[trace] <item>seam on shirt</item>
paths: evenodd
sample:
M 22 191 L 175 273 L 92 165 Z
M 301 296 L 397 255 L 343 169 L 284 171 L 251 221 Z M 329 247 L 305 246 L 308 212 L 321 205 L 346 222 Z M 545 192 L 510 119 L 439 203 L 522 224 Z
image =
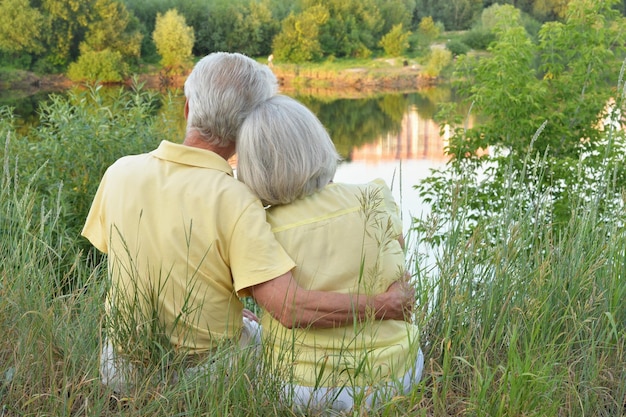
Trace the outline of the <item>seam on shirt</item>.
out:
M 333 218 L 341 216 L 350 213 L 361 210 L 361 207 L 353 207 L 351 208 L 345 209 L 338 211 L 331 213 L 333 214 L 326 215 L 310 218 L 297 222 L 281 226 L 274 228 L 272 228 L 272 232 L 276 233 L 293 228 Z

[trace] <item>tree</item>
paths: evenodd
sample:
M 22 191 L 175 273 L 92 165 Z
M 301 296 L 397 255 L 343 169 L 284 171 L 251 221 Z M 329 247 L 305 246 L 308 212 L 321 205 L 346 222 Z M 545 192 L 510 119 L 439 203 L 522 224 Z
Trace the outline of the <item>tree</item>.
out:
M 439 35 L 441 31 L 439 27 L 435 23 L 431 16 L 428 16 L 421 19 L 418 28 L 418 38 L 420 49 L 429 48 L 432 43 Z
M 155 62 L 159 58 L 153 41 L 151 36 L 154 30 L 157 13 L 164 13 L 173 7 L 170 0 L 124 0 L 124 3 L 131 14 L 137 18 L 138 23 L 138 27 L 142 35 L 141 56 L 144 61 Z M 202 0 L 189 0 L 182 3 L 185 7 L 184 15 L 188 17 L 187 8 L 191 8 L 190 15 L 195 16 L 201 21 L 206 21 L 208 14 L 202 15 L 194 6 Z M 191 20 L 187 19 L 188 23 Z M 205 3 L 205 10 L 207 8 Z
M 240 52 L 250 56 L 267 55 L 271 53 L 271 47 L 272 39 L 278 31 L 279 27 L 278 23 L 274 20 L 270 9 L 268 0 L 260 1 L 254 0 L 250 0 L 249 3 L 236 7 L 231 6 L 229 14 L 234 18 L 232 29 L 228 31 L 225 35 L 226 48 L 223 50 Z
M 121 82 L 129 72 L 129 66 L 126 60 L 139 58 L 140 52 L 142 35 L 137 28 L 136 22 L 123 4 L 115 0 L 95 0 L 89 22 L 86 27 L 86 34 L 79 47 L 80 55 L 77 61 L 68 66 L 68 76 L 75 81 L 84 80 L 107 82 Z
M 412 29 L 412 21 L 416 6 L 416 0 L 379 0 L 377 6 L 380 12 L 381 19 L 383 23 L 381 29 L 381 33 L 388 33 L 391 31 L 392 27 L 398 24 L 402 24 L 404 28 Z
M 273 37 L 280 31 L 280 16 L 275 15 L 272 7 L 271 0 L 217 0 L 209 2 L 196 0 L 192 2 L 183 2 L 180 11 L 184 15 L 189 25 L 193 26 L 196 41 L 194 47 L 194 53 L 200 55 L 218 51 L 226 51 L 239 52 L 251 56 L 267 55 L 271 53 Z
M 550 212 L 548 221 L 556 227 L 569 220 L 571 201 L 585 198 L 607 172 L 612 172 L 613 180 L 621 187 L 626 186 L 623 159 L 623 140 L 613 141 L 618 133 L 606 129 L 605 120 L 609 119 L 619 125 L 624 123 L 624 116 L 613 110 L 623 105 L 624 84 L 618 84 L 617 97 L 614 84 L 624 82 L 620 74 L 626 53 L 626 35 L 623 31 L 626 21 L 613 7 L 617 0 L 600 1 L 574 0 L 569 5 L 565 22 L 546 22 L 540 30 L 538 43 L 534 43 L 520 23 L 513 25 L 517 11 L 510 7 L 503 7 L 494 27 L 496 39 L 489 49 L 489 55 L 479 59 L 463 56 L 458 57 L 456 79 L 460 80 L 459 93 L 473 103 L 473 112 L 483 118 L 479 126 L 468 128 L 449 114 L 444 119 L 449 126 L 456 127 L 454 136 L 450 139 L 449 152 L 453 158 L 450 170 L 463 179 L 464 196 L 470 209 L 469 217 L 477 224 L 486 216 L 491 216 L 503 206 L 504 199 L 517 198 L 521 204 L 531 204 L 540 195 L 549 202 Z M 449 176 L 443 174 L 434 176 L 422 186 L 422 193 L 434 199 L 435 211 L 447 207 L 450 195 Z M 525 182 L 512 184 L 512 178 Z M 608 201 L 605 209 L 617 203 Z M 493 156 L 480 151 L 490 149 Z
M 457 30 L 460 29 L 466 29 L 470 27 L 483 7 L 482 0 L 451 0 L 442 4 L 443 11 L 450 24 L 449 29 Z
M 502 33 L 505 24 L 513 27 L 522 25 L 521 12 L 520 10 L 511 5 L 495 4 L 487 8 L 483 9 L 480 20 L 482 28 L 489 31 L 494 31 L 498 28 Z
M 282 23 L 282 28 L 280 33 L 274 38 L 273 45 L 273 50 L 276 60 L 281 60 L 289 62 L 300 63 L 318 59 L 322 57 L 322 49 L 318 38 L 321 25 L 325 23 L 329 18 L 329 14 L 327 9 L 320 5 L 316 5 L 307 9 L 301 13 L 297 14 L 290 14 Z
M 58 69 L 65 68 L 68 63 L 76 59 L 79 54 L 79 45 L 83 38 L 93 9 L 94 0 L 42 0 L 40 8 L 45 19 L 42 31 L 44 38 L 43 42 L 46 52 L 42 66 L 46 69 Z
M 36 54 L 43 51 L 43 47 L 41 41 L 41 28 L 44 22 L 44 18 L 40 11 L 30 6 L 29 0 L 5 0 L 0 3 L 0 50 L 10 54 Z
M 370 55 L 372 50 L 376 48 L 382 35 L 383 21 L 376 0 L 306 0 L 303 7 L 312 7 L 316 5 L 322 5 L 328 10 L 329 16 L 326 22 L 320 27 L 319 38 L 324 55 L 330 55 L 340 57 L 366 57 Z
M 437 22 L 442 22 L 447 30 L 457 30 L 470 28 L 483 7 L 483 0 L 449 0 L 444 2 L 437 0 L 416 0 L 417 2 L 414 20 L 419 21 L 425 17 L 430 16 Z
M 238 9 L 243 6 L 244 0 L 217 0 L 209 2 L 206 6 L 207 11 L 206 18 L 202 21 L 194 17 L 192 20 L 186 19 L 194 28 L 194 33 L 196 37 L 196 43 L 195 50 L 200 51 L 204 54 L 217 51 L 229 51 L 228 37 L 234 30 L 236 23 Z
M 102 51 L 106 49 L 119 52 L 123 58 L 136 58 L 140 57 L 142 36 L 138 28 L 138 24 L 136 20 L 129 12 L 123 3 L 115 0 L 96 0 L 94 6 L 87 29 L 84 41 L 81 44 L 81 51 Z
M 390 32 L 383 37 L 380 42 L 380 46 L 382 46 L 386 54 L 390 56 L 396 57 L 401 56 L 404 52 L 409 46 L 409 42 L 408 40 L 411 35 L 411 31 L 404 31 L 401 23 L 392 27 Z
M 538 16 L 541 16 L 549 20 L 552 20 L 556 18 L 563 18 L 566 16 L 569 4 L 573 0 L 535 0 L 533 4 L 533 13 Z
M 157 14 L 155 29 L 153 33 L 153 38 L 158 52 L 161 57 L 161 65 L 165 68 L 168 73 L 179 73 L 186 69 L 190 63 L 192 58 L 192 50 L 194 43 L 194 35 L 193 28 L 186 25 L 185 18 L 178 13 L 175 9 L 171 9 L 163 15 Z

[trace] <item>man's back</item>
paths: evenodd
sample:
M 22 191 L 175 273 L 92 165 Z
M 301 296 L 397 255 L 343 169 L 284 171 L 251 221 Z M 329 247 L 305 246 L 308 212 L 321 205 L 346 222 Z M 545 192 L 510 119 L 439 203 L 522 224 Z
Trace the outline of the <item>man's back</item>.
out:
M 223 158 L 209 151 L 163 141 L 157 150 L 147 154 L 124 157 L 111 166 L 104 176 L 82 233 L 99 249 L 107 253 L 112 287 L 107 305 L 111 313 L 135 323 L 143 323 L 157 317 L 172 345 L 194 352 L 206 351 L 214 347 L 215 339 L 233 338 L 242 325 L 241 303 L 234 292 L 284 273 L 294 265 L 287 257 L 274 258 L 282 251 L 271 235 L 260 203 L 243 184 L 233 178 L 231 168 Z

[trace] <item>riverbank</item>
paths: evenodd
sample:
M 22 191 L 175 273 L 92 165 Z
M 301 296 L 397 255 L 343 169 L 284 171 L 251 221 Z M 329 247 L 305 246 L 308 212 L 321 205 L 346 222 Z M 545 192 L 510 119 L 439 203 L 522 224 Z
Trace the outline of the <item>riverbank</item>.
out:
M 50 92 L 63 91 L 72 87 L 74 83 L 62 74 L 55 74 L 39 75 L 32 72 L 20 70 L 2 71 L 2 80 L 0 83 L 0 92 L 3 96 L 10 97 L 28 97 L 43 92 Z
M 278 80 L 281 92 L 289 93 L 310 94 L 318 96 L 337 96 L 345 98 L 359 97 L 386 92 L 409 92 L 436 85 L 439 80 L 423 76 L 420 66 L 409 61 L 397 59 L 376 59 L 378 60 L 335 63 L 307 64 L 303 65 L 289 64 L 276 64 L 271 67 Z M 63 91 L 77 85 L 62 74 L 40 75 L 25 71 L 12 71 L 0 84 L 0 92 L 5 96 L 26 97 L 43 92 Z M 139 83 L 150 89 L 182 88 L 186 75 L 174 76 L 165 76 L 154 68 L 148 68 L 135 76 Z M 133 83 L 133 78 L 129 78 L 125 83 L 129 85 Z
M 414 91 L 432 86 L 438 83 L 438 79 L 424 76 L 419 65 L 405 60 L 393 59 L 381 60 L 374 61 L 379 65 L 369 66 L 362 66 L 358 65 L 341 68 L 329 68 L 323 65 L 319 66 L 300 66 L 293 64 L 275 65 L 271 68 L 278 80 L 282 91 L 289 92 L 309 92 L 318 96 L 336 96 L 336 95 L 361 97 L 369 93 Z

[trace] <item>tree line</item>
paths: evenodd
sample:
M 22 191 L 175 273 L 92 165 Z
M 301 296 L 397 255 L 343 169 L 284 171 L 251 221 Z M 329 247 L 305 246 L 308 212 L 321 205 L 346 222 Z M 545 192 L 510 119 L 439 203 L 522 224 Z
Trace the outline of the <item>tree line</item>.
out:
M 522 12 L 529 27 L 538 29 L 542 22 L 562 19 L 571 0 L 299 0 L 71 0 L 0 0 L 0 64 L 43 73 L 67 72 L 79 75 L 89 72 L 121 78 L 142 62 L 161 63 L 174 69 L 185 64 L 185 58 L 204 55 L 216 51 L 236 51 L 255 57 L 273 54 L 276 59 L 288 62 L 301 62 L 332 58 L 365 58 L 375 55 L 419 54 L 426 40 L 431 39 L 433 32 L 425 30 L 431 21 L 439 33 L 444 30 L 474 30 L 474 46 L 481 45 L 480 18 L 484 10 L 496 4 L 510 4 Z M 626 10 L 626 0 L 613 6 L 623 14 Z

